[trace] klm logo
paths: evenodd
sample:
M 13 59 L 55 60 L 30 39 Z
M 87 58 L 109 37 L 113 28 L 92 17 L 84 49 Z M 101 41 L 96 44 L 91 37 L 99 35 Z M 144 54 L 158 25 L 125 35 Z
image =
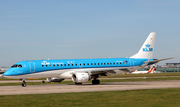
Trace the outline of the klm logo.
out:
M 85 79 L 84 75 L 82 78 L 83 79 Z
M 147 47 L 145 48 L 143 48 L 143 52 L 152 52 L 153 50 L 154 49 L 149 47 L 152 45 L 149 44 L 144 45 Z

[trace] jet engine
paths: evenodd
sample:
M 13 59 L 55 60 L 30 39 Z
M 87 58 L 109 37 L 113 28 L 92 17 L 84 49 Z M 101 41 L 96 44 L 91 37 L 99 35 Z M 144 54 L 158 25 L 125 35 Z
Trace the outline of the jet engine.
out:
M 89 81 L 91 78 L 91 76 L 87 73 L 76 73 L 72 75 L 72 81 L 76 83 L 80 83 Z

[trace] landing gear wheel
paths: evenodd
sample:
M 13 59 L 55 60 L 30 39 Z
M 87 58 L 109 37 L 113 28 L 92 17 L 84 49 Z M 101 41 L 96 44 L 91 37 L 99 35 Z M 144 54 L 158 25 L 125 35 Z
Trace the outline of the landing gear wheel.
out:
M 22 87 L 26 87 L 26 83 L 25 80 L 23 80 Z
M 75 85 L 82 85 L 82 83 L 76 83 L 75 81 Z
M 26 83 L 22 83 L 22 87 L 26 87 Z
M 92 80 L 92 83 L 93 85 L 100 84 L 100 81 L 98 80 Z
M 42 83 L 45 83 L 45 81 L 42 81 Z

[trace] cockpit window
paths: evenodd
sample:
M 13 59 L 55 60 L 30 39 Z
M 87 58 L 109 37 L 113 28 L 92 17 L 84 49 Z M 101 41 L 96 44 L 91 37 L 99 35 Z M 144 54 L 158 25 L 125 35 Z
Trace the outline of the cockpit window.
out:
M 18 65 L 19 68 L 23 68 L 22 67 L 21 63 L 20 65 Z
M 18 66 L 19 65 L 15 64 L 12 66 L 10 67 L 14 68 Z
M 19 64 L 14 64 L 14 65 L 10 67 L 12 68 L 18 68 L 16 67 L 22 68 L 22 65 L 21 64 L 17 65 Z

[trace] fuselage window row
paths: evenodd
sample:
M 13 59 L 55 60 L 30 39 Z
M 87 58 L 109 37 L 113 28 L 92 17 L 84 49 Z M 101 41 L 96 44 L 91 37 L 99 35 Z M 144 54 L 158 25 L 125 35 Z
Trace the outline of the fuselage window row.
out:
M 118 65 L 121 64 L 119 65 L 124 64 L 128 64 L 128 62 L 124 63 L 126 62 L 121 63 L 123 62 L 117 63 L 119 62 L 115 63 L 116 62 L 112 63 L 95 63 L 93 64 L 92 62 L 91 65 L 110 65 L 114 64 L 112 65 Z M 68 64 L 68 66 L 75 66 L 73 65 L 78 66 L 78 64 L 77 64 Z M 88 66 L 91 64 L 88 63 L 83 63 L 84 66 L 88 65 Z M 60 64 L 61 65 L 59 66 L 64 66 L 62 65 L 66 66 L 66 64 Z M 43 68 L 45 66 L 48 67 L 48 65 L 42 65 Z M 53 64 L 54 68 L 56 66 L 56 64 Z M 81 62 L 79 65 L 80 66 L 82 66 Z M 51 67 L 51 63 L 49 66 Z M 59 65 L 59 64 L 57 64 L 58 67 Z M 21 64 L 21 66 L 22 66 L 22 65 Z

